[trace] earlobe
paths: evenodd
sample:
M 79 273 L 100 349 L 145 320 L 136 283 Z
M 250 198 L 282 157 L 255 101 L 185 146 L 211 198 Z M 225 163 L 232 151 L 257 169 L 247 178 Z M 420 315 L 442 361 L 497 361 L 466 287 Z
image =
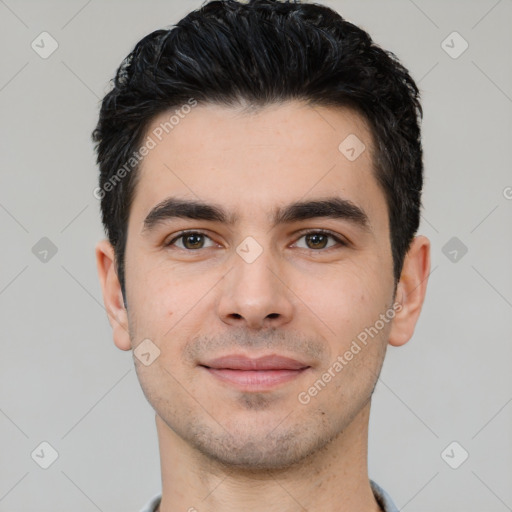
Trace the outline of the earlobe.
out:
M 397 346 L 401 346 L 408 342 L 414 333 L 414 329 L 420 314 L 425 297 L 430 269 L 430 240 L 424 236 L 417 236 L 413 240 L 405 258 L 403 267 L 399 283 L 398 282 L 395 302 L 400 304 L 393 321 L 388 341 L 390 345 Z
M 132 350 L 129 334 L 127 312 L 123 300 L 122 292 L 116 269 L 114 249 L 108 240 L 104 239 L 97 243 L 95 251 L 98 274 L 102 291 L 104 304 L 107 312 L 108 319 L 113 331 L 113 337 L 115 345 L 122 350 Z

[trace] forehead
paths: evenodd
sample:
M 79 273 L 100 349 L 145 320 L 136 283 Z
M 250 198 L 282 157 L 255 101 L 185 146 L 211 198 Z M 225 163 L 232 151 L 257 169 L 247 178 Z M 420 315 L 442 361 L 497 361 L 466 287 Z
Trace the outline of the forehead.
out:
M 259 212 L 294 201 L 336 195 L 350 200 L 365 210 L 373 224 L 387 222 L 385 198 L 374 177 L 372 151 L 373 145 L 371 133 L 362 117 L 348 109 L 313 106 L 297 101 L 265 107 L 260 110 L 247 112 L 234 108 L 215 105 L 198 105 L 184 113 L 173 109 L 154 118 L 146 133 L 146 141 L 150 137 L 155 145 L 142 160 L 132 210 L 137 222 L 142 222 L 144 215 L 157 204 L 170 195 L 223 204 L 227 210 L 236 210 L 237 217 L 255 219 Z

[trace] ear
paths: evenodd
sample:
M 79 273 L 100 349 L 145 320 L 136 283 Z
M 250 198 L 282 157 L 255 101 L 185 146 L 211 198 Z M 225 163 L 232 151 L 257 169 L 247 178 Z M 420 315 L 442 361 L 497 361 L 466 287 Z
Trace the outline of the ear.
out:
M 424 236 L 417 236 L 413 240 L 404 260 L 404 263 L 401 275 L 397 288 L 395 299 L 395 303 L 399 303 L 402 307 L 397 307 L 395 316 L 393 320 L 389 338 L 389 344 L 393 346 L 401 346 L 408 342 L 413 335 L 415 326 L 419 317 L 426 293 L 428 276 L 430 272 L 430 240 Z
M 131 346 L 129 334 L 127 312 L 124 305 L 121 287 L 116 270 L 114 249 L 107 239 L 99 241 L 95 248 L 97 268 L 103 295 L 103 299 L 110 324 L 113 330 L 113 337 L 115 345 L 122 350 L 131 350 Z

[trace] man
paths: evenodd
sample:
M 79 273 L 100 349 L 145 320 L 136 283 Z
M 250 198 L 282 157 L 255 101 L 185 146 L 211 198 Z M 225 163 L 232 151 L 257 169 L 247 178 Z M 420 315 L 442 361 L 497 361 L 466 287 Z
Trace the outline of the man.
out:
M 207 3 L 169 30 L 159 30 L 143 38 L 120 66 L 111 91 L 104 97 L 95 139 L 101 180 L 97 191 L 108 240 L 97 243 L 96 255 L 103 296 L 117 348 L 133 351 L 137 374 L 145 395 L 155 412 L 161 460 L 162 493 L 151 498 L 144 511 L 278 511 L 369 512 L 397 510 L 389 495 L 367 476 L 367 446 L 370 403 L 388 345 L 401 346 L 411 338 L 423 303 L 430 266 L 430 241 L 415 234 L 419 225 L 423 169 L 419 122 L 422 112 L 415 83 L 397 59 L 374 44 L 368 35 L 325 6 L 268 0 L 254 0 L 248 3 L 226 0 Z

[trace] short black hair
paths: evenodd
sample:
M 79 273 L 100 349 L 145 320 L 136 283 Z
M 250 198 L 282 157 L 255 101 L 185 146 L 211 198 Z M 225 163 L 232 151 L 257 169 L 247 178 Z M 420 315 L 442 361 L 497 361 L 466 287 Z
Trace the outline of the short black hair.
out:
M 212 0 L 191 13 L 170 28 L 156 30 L 140 40 L 118 69 L 110 90 L 102 101 L 98 123 L 92 134 L 100 172 L 98 188 L 94 194 L 101 199 L 102 220 L 109 240 L 114 248 L 117 271 L 126 305 L 124 262 L 129 213 L 137 180 L 138 163 L 133 157 L 141 145 L 150 124 L 157 115 L 189 103 L 235 106 L 250 105 L 257 108 L 292 100 L 306 100 L 310 105 L 351 107 L 368 122 L 374 141 L 374 174 L 384 193 L 387 203 L 395 287 L 400 277 L 405 256 L 419 226 L 423 169 L 420 124 L 422 113 L 418 88 L 408 72 L 393 53 L 380 48 L 364 30 L 347 21 L 327 6 L 291 0 L 251 0 L 246 3 L 234 0 Z

